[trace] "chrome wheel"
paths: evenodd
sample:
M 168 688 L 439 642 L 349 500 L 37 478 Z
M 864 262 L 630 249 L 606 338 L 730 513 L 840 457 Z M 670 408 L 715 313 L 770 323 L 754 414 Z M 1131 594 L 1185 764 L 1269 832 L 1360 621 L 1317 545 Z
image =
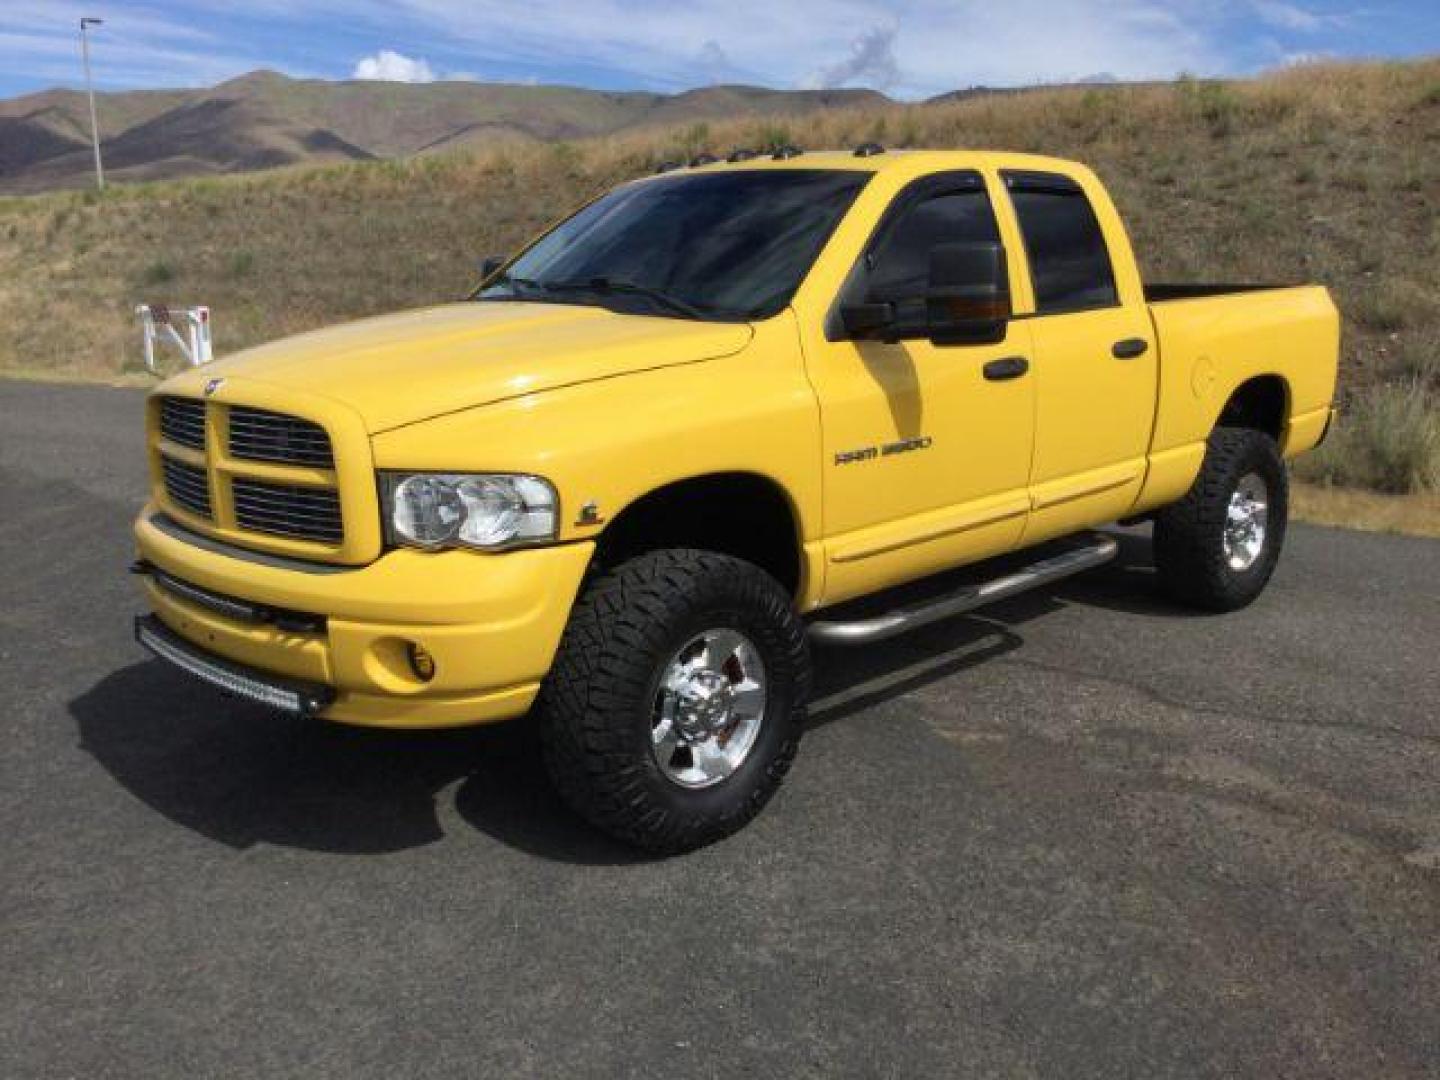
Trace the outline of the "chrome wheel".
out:
M 755 745 L 764 720 L 767 697 L 766 674 L 758 649 L 746 636 L 732 629 L 714 629 L 695 636 L 676 652 L 662 672 L 655 698 L 651 725 L 652 750 L 661 770 L 668 779 L 685 788 L 706 788 L 727 779 L 741 766 Z
M 1264 479 L 1255 473 L 1247 473 L 1239 482 L 1230 498 L 1222 540 L 1225 557 L 1230 568 L 1236 571 L 1247 571 L 1259 558 L 1264 548 L 1268 521 L 1268 490 Z

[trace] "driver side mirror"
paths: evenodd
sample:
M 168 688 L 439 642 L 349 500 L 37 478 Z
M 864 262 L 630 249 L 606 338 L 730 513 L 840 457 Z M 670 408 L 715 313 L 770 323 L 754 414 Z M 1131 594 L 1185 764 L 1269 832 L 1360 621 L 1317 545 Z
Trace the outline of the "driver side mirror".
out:
M 929 250 L 928 274 L 923 292 L 892 301 L 843 304 L 837 312 L 844 337 L 853 340 L 874 340 L 889 343 L 910 339 L 928 339 L 939 345 L 992 343 L 1002 341 L 1012 312 L 1006 252 L 999 242 L 960 242 L 935 245 Z
M 938 344 L 988 343 L 1004 340 L 1006 324 L 1012 313 L 1006 253 L 1003 245 L 997 242 L 940 243 L 931 249 L 928 286 L 925 297 L 927 333 L 931 340 Z
M 895 304 L 887 302 L 869 302 L 843 305 L 839 312 L 841 322 L 847 337 L 854 340 L 885 339 L 893 332 L 896 318 Z

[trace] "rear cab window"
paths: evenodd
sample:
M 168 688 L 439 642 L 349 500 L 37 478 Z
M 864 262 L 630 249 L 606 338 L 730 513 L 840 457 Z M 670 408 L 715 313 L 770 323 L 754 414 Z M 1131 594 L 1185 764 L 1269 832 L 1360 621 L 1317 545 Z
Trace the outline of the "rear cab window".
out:
M 1036 301 L 1036 314 L 1045 315 L 1113 307 L 1119 304 L 1112 264 L 1100 224 L 1081 186 L 1070 177 L 1055 173 L 1005 170 L 1001 173 L 1015 211 L 1027 254 Z

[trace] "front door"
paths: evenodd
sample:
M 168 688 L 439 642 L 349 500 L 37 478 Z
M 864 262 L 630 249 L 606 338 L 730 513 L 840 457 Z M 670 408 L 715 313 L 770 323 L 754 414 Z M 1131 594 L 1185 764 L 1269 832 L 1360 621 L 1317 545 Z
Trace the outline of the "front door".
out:
M 1033 380 L 1023 364 L 994 362 L 1030 358 L 1030 334 L 1026 322 L 1009 322 L 1002 342 L 940 346 L 924 338 L 890 343 L 845 339 L 832 315 L 826 334 L 807 339 L 806 364 L 820 404 L 823 433 L 824 514 L 827 558 L 825 602 L 834 602 L 1014 547 L 1026 523 L 1033 426 Z M 931 248 L 940 243 L 1000 240 L 990 195 L 979 172 L 957 172 L 926 177 L 900 192 L 874 232 L 840 296 L 846 302 L 894 302 L 906 313 L 924 302 Z

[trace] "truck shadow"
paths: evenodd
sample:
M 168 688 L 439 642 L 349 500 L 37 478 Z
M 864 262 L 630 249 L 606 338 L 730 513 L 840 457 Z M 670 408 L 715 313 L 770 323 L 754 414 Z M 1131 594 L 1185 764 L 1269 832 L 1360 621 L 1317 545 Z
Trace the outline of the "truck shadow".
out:
M 522 722 L 444 732 L 390 732 L 295 720 L 216 693 L 159 662 L 148 660 L 114 672 L 69 704 L 84 749 L 136 798 L 182 827 L 239 850 L 261 843 L 328 853 L 388 853 L 434 843 L 461 823 L 514 848 L 548 859 L 585 864 L 626 864 L 644 858 L 587 827 L 562 804 L 547 782 L 531 724 Z M 1118 563 L 1075 580 L 861 650 L 818 649 L 811 733 L 1023 647 L 1020 627 L 1070 602 L 1176 617 L 1177 611 L 1154 600 L 1139 568 L 1148 558 L 1148 543 L 1126 537 Z
M 70 704 L 84 748 L 133 795 L 172 821 L 237 850 L 263 843 L 314 851 L 351 854 L 394 852 L 434 843 L 458 825 L 471 825 L 517 848 L 562 861 L 603 864 L 632 862 L 636 855 L 576 820 L 549 789 L 530 725 L 523 722 L 438 732 L 398 732 L 362 729 L 284 716 L 211 691 L 157 661 L 146 661 L 115 672 Z

